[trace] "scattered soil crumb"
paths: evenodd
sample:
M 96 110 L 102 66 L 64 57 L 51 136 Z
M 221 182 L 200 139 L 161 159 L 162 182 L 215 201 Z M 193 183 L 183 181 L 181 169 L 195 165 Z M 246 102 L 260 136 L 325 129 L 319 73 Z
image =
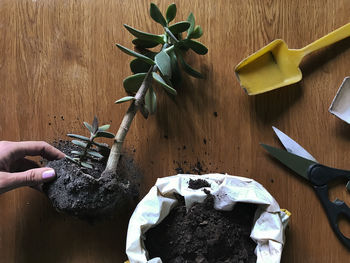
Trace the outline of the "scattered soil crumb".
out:
M 198 160 L 197 162 L 192 170 L 193 170 L 193 172 L 200 175 L 204 170 L 203 169 L 202 165 Z
M 187 213 L 182 196 L 178 206 L 171 210 L 170 214 L 158 225 L 146 232 L 145 246 L 149 253 L 149 258 L 160 257 L 164 263 L 251 263 L 256 262 L 256 256 L 254 250 L 256 245 L 250 238 L 250 233 L 252 226 L 256 206 L 252 204 L 238 203 L 232 211 L 218 211 L 213 208 L 214 198 L 210 194 L 203 203 L 195 203 Z
M 198 189 L 206 187 L 210 187 L 210 185 L 206 180 L 200 179 L 195 179 L 197 180 L 190 179 L 189 184 L 189 188 L 192 189 Z

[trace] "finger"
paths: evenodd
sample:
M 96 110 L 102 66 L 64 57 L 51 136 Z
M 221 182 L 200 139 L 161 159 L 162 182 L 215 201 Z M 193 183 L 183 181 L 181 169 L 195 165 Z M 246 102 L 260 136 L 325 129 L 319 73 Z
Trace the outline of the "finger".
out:
M 11 164 L 10 168 L 10 172 L 22 172 L 31 169 L 38 168 L 40 167 L 35 161 L 24 158 L 17 160 L 13 163 Z
M 51 145 L 43 141 L 24 141 L 22 142 L 11 142 L 13 143 L 12 147 L 14 147 L 13 149 L 14 159 L 20 159 L 25 157 L 26 156 L 37 156 L 39 155 L 45 158 L 45 159 L 52 160 L 60 159 L 65 157 L 65 154 L 60 151 Z
M 54 170 L 50 168 L 36 168 L 38 169 L 33 169 L 22 172 L 16 173 L 6 173 L 4 172 L 0 174 L 0 193 L 1 193 L 23 186 L 35 186 L 43 183 L 48 182 L 54 179 L 56 175 Z

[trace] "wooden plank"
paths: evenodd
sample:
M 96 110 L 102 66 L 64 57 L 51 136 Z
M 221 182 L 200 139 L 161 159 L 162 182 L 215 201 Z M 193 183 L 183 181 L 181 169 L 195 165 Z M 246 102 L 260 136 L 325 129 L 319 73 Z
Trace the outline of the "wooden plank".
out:
M 175 174 L 175 168 L 182 167 L 185 171 L 193 169 L 196 163 L 200 162 L 205 172 L 226 172 L 230 174 L 254 178 L 268 189 L 282 207 L 291 211 L 292 215 L 282 262 L 340 262 L 350 255 L 334 236 L 323 211 L 311 188 L 289 171 L 270 158 L 259 146 L 259 141 L 279 146 L 270 126 L 275 125 L 299 142 L 324 164 L 350 169 L 347 152 L 350 146 L 350 127 L 326 111 L 343 79 L 349 74 L 350 58 L 350 38 L 305 58 L 302 65 L 304 80 L 298 84 L 254 97 L 248 97 L 240 87 L 234 75 L 234 67 L 240 60 L 277 38 L 284 38 L 290 48 L 300 48 L 339 27 L 349 22 L 350 1 L 311 0 L 281 1 L 238 0 L 234 1 L 195 1 L 176 0 L 178 11 L 177 19 L 186 19 L 191 10 L 195 15 L 197 23 L 203 27 L 205 34 L 201 40 L 210 50 L 203 58 L 190 53 L 187 60 L 206 75 L 206 79 L 198 80 L 186 77 L 175 103 L 159 92 L 158 114 L 146 120 L 137 115 L 127 137 L 126 147 L 144 174 L 142 195 L 146 194 L 157 178 Z M 131 48 L 132 36 L 121 26 L 125 23 L 142 30 L 161 33 L 161 29 L 147 14 L 150 2 L 145 0 L 116 1 L 106 0 L 101 1 L 13 0 L 1 0 L 0 5 L 0 103 L 0 140 L 53 140 L 65 137 L 68 132 L 80 133 L 84 131 L 82 120 L 91 121 L 95 113 L 103 123 L 111 123 L 112 131 L 117 129 L 127 105 L 113 105 L 114 101 L 124 95 L 122 80 L 131 73 L 127 64 L 130 58 L 115 47 L 115 42 Z M 115 221 L 91 225 L 56 213 L 44 196 L 31 189 L 22 188 L 0 196 L 0 262 L 121 262 L 126 259 L 124 251 L 127 222 L 132 208 Z M 350 202 L 341 185 L 331 195 Z M 173 1 L 154 1 L 163 10 Z

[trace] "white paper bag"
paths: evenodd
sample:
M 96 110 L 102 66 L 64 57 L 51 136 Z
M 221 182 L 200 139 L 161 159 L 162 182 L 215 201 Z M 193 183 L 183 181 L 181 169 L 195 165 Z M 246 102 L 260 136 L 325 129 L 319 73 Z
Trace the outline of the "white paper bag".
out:
M 263 186 L 252 179 L 221 174 L 193 175 L 181 174 L 174 176 L 159 178 L 156 183 L 145 197 L 140 202 L 137 206 L 129 222 L 127 238 L 126 252 L 130 263 L 163 263 L 160 258 L 148 259 L 148 254 L 144 247 L 144 235 L 146 231 L 156 224 L 160 223 L 169 213 L 169 211 L 178 203 L 173 193 L 178 193 L 184 197 L 186 207 L 190 208 L 194 202 L 203 202 L 207 196 L 202 189 L 192 189 L 188 188 L 188 183 L 190 179 L 204 179 L 212 186 L 206 187 L 214 197 L 214 208 L 218 210 L 232 210 L 236 202 L 240 202 L 253 203 L 258 205 L 255 215 L 255 221 L 250 236 L 257 244 L 255 251 L 257 258 L 257 263 L 267 262 L 270 263 L 280 262 L 284 241 L 284 230 L 288 223 L 289 216 L 288 212 L 281 211 L 279 205 Z

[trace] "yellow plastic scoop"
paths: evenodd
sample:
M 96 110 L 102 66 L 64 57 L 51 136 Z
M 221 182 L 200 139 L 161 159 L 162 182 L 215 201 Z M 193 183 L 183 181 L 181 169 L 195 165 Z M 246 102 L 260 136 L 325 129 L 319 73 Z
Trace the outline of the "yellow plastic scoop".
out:
M 248 95 L 255 95 L 298 82 L 302 79 L 302 74 L 299 65 L 303 57 L 314 51 L 327 46 L 350 36 L 350 23 L 349 23 L 321 38 L 301 49 L 289 49 L 284 41 L 280 39 L 275 40 L 238 64 L 235 70 L 236 75 L 242 87 L 247 91 Z

